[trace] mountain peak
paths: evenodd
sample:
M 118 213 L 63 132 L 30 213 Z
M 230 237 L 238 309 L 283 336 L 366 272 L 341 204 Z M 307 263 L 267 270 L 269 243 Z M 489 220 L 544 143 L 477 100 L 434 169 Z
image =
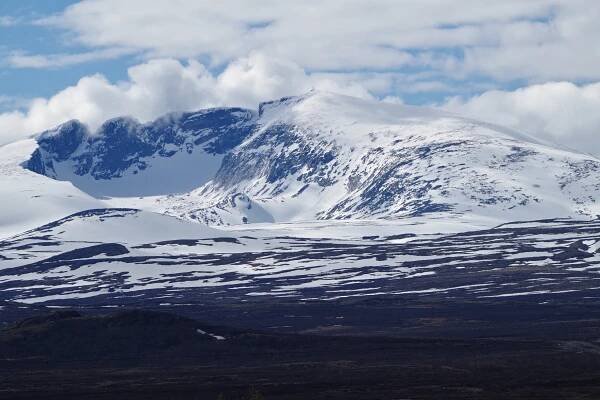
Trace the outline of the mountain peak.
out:
M 303 95 L 295 96 L 288 96 L 284 97 L 274 100 L 259 103 L 258 113 L 259 111 L 259 117 L 263 117 L 266 113 L 270 113 L 279 108 L 286 107 L 299 103 L 310 97 L 315 95 L 317 93 L 312 90 Z
M 439 119 L 460 119 L 460 117 L 438 109 L 385 102 L 374 99 L 360 98 L 327 91 L 312 90 L 302 95 L 282 98 L 274 101 L 262 103 L 259 108 L 259 115 L 265 121 L 280 119 L 304 119 L 309 120 L 316 117 L 323 122 L 350 124 L 403 125 L 411 121 L 429 121 Z
M 73 153 L 90 134 L 86 125 L 77 120 L 70 120 L 60 125 L 53 129 L 41 133 L 38 137 L 39 146 L 48 152 L 53 154 L 57 160 L 65 160 Z
M 136 134 L 136 130 L 142 125 L 137 119 L 129 116 L 121 116 L 119 117 L 112 118 L 104 122 L 100 127 L 94 134 L 94 136 L 102 136 L 127 135 Z

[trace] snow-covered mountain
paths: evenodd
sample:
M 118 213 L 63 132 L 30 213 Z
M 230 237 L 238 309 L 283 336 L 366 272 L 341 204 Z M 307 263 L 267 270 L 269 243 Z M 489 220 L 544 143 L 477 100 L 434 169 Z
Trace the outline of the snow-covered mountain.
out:
M 290 221 L 320 219 L 356 219 L 389 218 L 437 213 L 458 214 L 471 213 L 513 220 L 581 214 L 595 215 L 600 209 L 594 200 L 600 196 L 600 161 L 592 157 L 554 148 L 503 128 L 428 109 L 387 104 L 326 93 L 314 92 L 261 105 L 255 130 L 245 141 L 228 153 L 214 179 L 190 194 L 167 200 L 165 208 L 166 212 L 218 223 L 238 223 L 245 218 L 249 221 Z
M 250 222 L 283 222 L 328 219 L 370 219 L 408 217 L 441 213 L 447 216 L 473 214 L 505 221 L 550 217 L 600 214 L 600 159 L 557 148 L 503 128 L 430 109 L 363 100 L 330 93 L 314 92 L 261 104 L 257 113 L 239 108 L 206 110 L 196 113 L 168 116 L 144 125 L 127 118 L 110 120 L 92 134 L 80 123 L 73 120 L 39 136 L 39 146 L 27 164 L 28 169 L 58 180 L 68 181 L 92 196 L 106 199 L 113 206 L 142 208 L 216 225 Z
M 594 217 L 600 213 L 600 159 L 556 147 L 503 128 L 434 110 L 382 103 L 320 92 L 311 93 L 261 104 L 258 111 L 226 108 L 166 116 L 145 125 L 125 117 L 110 120 L 94 133 L 75 120 L 28 140 L 0 147 L 0 237 L 0 301 L 53 302 L 61 306 L 77 302 L 106 305 L 187 303 L 191 301 L 244 301 L 249 298 L 334 299 L 358 296 L 462 296 L 469 299 L 523 296 L 595 295 L 600 243 L 600 223 Z

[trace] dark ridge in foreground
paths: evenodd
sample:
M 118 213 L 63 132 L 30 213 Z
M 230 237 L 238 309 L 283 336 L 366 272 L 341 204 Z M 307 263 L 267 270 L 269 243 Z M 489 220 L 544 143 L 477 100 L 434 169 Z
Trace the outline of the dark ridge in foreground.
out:
M 137 310 L 129 310 L 106 315 L 85 316 L 76 311 L 62 310 L 48 314 L 25 319 L 4 329 L 0 335 L 0 354 L 16 362 L 21 359 L 33 357 L 49 363 L 78 362 L 91 360 L 95 363 L 124 363 L 149 359 L 158 354 L 163 357 L 183 358 L 191 354 L 202 354 L 211 346 L 213 341 L 225 340 L 222 329 L 217 336 L 214 329 L 187 318 L 167 313 Z M 228 329 L 227 336 L 231 333 Z
M 192 319 L 168 313 L 139 310 L 130 310 L 107 314 L 84 314 L 70 309 L 36 316 L 9 325 L 0 331 L 0 399 L 119 399 L 345 399 L 591 399 L 600 397 L 600 347 L 597 340 L 570 339 L 568 332 L 562 339 L 535 337 L 483 337 L 445 338 L 365 336 L 336 336 L 269 333 L 209 326 Z

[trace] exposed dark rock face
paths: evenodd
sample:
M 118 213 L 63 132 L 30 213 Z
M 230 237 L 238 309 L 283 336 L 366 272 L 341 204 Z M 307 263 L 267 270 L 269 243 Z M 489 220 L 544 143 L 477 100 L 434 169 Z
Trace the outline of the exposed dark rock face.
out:
M 148 167 L 147 160 L 150 156 L 168 158 L 179 152 L 203 151 L 209 154 L 225 154 L 241 142 L 254 129 L 253 121 L 255 117 L 253 111 L 237 108 L 204 110 L 200 112 L 166 116 L 147 124 L 142 124 L 130 118 L 117 118 L 107 121 L 95 133 L 90 133 L 85 125 L 77 121 L 70 121 L 40 135 L 38 141 L 39 146 L 27 164 L 29 170 L 55 178 L 69 178 L 60 176 L 55 168 L 55 163 L 71 160 L 70 173 L 80 176 L 88 175 L 97 180 L 107 180 L 120 177 L 126 170 L 143 171 Z

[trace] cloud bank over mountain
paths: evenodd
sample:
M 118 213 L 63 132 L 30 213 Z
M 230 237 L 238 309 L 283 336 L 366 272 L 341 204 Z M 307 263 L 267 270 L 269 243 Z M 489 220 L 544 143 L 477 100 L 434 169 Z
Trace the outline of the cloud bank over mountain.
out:
M 76 85 L 67 88 L 47 99 L 41 98 L 33 100 L 26 110 L 0 114 L 1 142 L 6 143 L 23 136 L 41 131 L 71 119 L 78 119 L 87 124 L 93 130 L 108 118 L 124 115 L 147 121 L 168 112 L 190 111 L 210 107 L 235 105 L 256 108 L 259 102 L 292 94 L 300 94 L 314 88 L 363 97 L 372 97 L 364 86 L 350 82 L 345 82 L 331 77 L 308 74 L 294 63 L 272 59 L 256 53 L 231 63 L 220 74 L 214 75 L 202 64 L 193 60 L 183 62 L 173 59 L 156 59 L 128 68 L 128 81 L 111 82 L 100 74 L 83 77 Z
M 74 117 L 94 127 L 107 118 L 126 114 L 147 121 L 167 112 L 192 110 L 212 106 L 235 106 L 256 107 L 260 101 L 302 93 L 314 88 L 387 101 L 444 107 L 461 114 L 506 125 L 576 149 L 600 154 L 597 133 L 600 127 L 597 116 L 600 49 L 596 44 L 600 38 L 600 6 L 593 0 L 544 0 L 491 2 L 439 0 L 380 0 L 373 2 L 350 0 L 283 2 L 271 0 L 250 3 L 241 0 L 207 1 L 168 0 L 145 1 L 83 0 L 53 12 L 28 15 L 0 15 L 0 29 L 9 33 L 17 29 L 39 29 L 52 40 L 43 49 L 18 40 L 0 51 L 0 86 L 7 75 L 24 76 L 23 85 L 28 86 L 29 77 L 46 76 L 65 78 L 65 84 L 39 96 L 20 93 L 0 93 L 0 144 L 46 129 Z M 14 31 L 15 37 L 24 37 L 19 31 Z
M 586 153 L 600 154 L 600 115 L 598 111 L 600 107 L 600 83 L 596 83 L 579 86 L 569 82 L 552 82 L 543 84 L 529 86 L 512 91 L 490 91 L 466 100 L 455 98 L 449 100 L 444 107 L 461 114 L 515 128 L 543 139 L 549 140 Z

